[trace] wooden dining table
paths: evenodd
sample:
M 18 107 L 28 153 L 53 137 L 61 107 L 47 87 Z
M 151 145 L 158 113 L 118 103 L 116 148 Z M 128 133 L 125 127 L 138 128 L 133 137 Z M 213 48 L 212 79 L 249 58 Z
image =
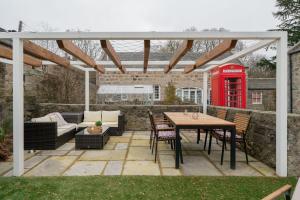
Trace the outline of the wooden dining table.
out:
M 235 123 L 228 121 L 215 117 L 201 113 L 191 112 L 164 112 L 164 116 L 172 123 L 175 129 L 176 133 L 175 152 L 176 152 L 175 167 L 177 170 L 179 167 L 179 162 L 181 146 L 180 137 L 180 129 L 195 129 L 199 130 L 202 129 L 208 131 L 218 129 L 229 131 L 231 134 L 231 139 L 230 144 L 231 142 L 230 155 L 230 168 L 235 170 L 236 166 L 236 140 L 235 142 L 236 134 L 236 127 Z

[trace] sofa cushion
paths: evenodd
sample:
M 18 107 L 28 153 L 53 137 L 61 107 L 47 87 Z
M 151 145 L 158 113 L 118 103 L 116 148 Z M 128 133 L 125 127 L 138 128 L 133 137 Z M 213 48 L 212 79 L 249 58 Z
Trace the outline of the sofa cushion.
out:
M 118 122 L 103 122 L 104 127 L 105 126 L 112 127 L 118 127 Z
M 69 124 L 63 119 L 63 118 L 60 113 L 56 112 L 52 113 L 51 113 L 46 116 L 49 116 L 52 122 L 57 122 L 57 125 L 58 127 Z
M 33 122 L 52 122 L 51 118 L 48 116 L 43 116 L 45 117 L 33 118 L 30 120 Z
M 101 115 L 101 111 L 84 111 L 84 122 L 95 122 L 100 120 L 101 122 L 102 118 Z
M 58 127 L 57 134 L 57 136 L 60 136 L 74 129 L 77 129 L 77 125 L 72 123 L 69 123 L 69 124 Z
M 95 124 L 95 122 L 83 122 L 79 124 L 78 123 L 78 127 L 82 128 L 92 126 L 96 125 Z
M 120 110 L 116 111 L 102 111 L 102 120 L 103 124 L 105 122 L 111 122 L 118 123 L 118 117 L 120 114 Z

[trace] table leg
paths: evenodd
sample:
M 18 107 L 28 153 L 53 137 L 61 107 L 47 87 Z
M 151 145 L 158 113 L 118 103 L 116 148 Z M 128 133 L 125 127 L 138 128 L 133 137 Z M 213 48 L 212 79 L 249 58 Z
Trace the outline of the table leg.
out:
M 235 169 L 236 167 L 236 130 L 235 128 L 231 130 L 231 142 L 230 157 L 230 167 L 231 169 Z
M 179 158 L 180 154 L 179 156 L 180 152 L 179 153 L 180 149 L 180 132 L 179 128 L 176 127 L 175 129 L 176 131 L 176 139 L 175 150 L 176 154 L 175 152 L 176 156 L 175 163 L 175 168 L 178 169 L 179 167 Z
M 197 144 L 199 144 L 200 138 L 200 129 L 197 129 Z

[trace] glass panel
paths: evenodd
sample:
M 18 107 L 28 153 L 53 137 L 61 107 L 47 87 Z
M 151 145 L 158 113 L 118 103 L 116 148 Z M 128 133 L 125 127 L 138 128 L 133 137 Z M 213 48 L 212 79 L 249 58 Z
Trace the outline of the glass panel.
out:
M 191 90 L 190 93 L 190 101 L 197 103 L 196 102 L 196 92 L 193 90 Z

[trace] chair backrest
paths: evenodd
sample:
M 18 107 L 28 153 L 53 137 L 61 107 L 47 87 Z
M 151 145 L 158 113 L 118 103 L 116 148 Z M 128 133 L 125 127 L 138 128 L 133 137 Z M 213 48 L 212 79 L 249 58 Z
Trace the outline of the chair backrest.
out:
M 153 113 L 149 110 L 148 109 L 148 113 L 150 121 L 151 126 L 154 131 L 156 131 L 156 127 L 154 121 Z
M 237 134 L 246 133 L 250 120 L 251 116 L 248 114 L 236 113 L 234 119 L 234 123 L 236 124 Z
M 226 119 L 227 111 L 228 110 L 221 109 L 219 110 L 217 110 L 217 118 L 219 118 L 225 120 Z

